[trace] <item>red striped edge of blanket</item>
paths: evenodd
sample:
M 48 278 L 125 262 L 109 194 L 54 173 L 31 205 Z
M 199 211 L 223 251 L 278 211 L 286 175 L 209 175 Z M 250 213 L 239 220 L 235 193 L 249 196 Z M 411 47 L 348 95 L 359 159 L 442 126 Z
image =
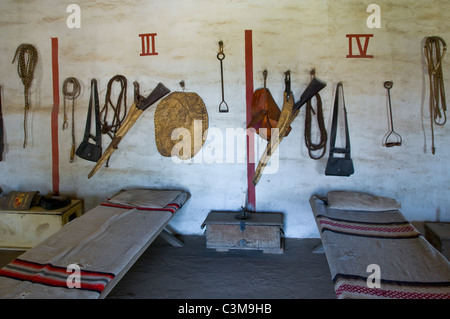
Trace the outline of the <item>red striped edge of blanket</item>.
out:
M 72 288 L 68 286 L 68 281 L 73 272 L 64 267 L 55 266 L 49 263 L 43 264 L 28 261 L 20 259 L 14 259 L 11 263 L 0 269 L 0 276 L 9 278 L 57 287 Z M 76 289 L 95 291 L 101 293 L 109 282 L 116 275 L 109 273 L 85 270 L 80 270 L 79 287 L 73 288 Z
M 417 282 L 380 279 L 380 287 L 368 287 L 367 278 L 360 276 L 341 274 L 337 274 L 333 280 L 335 287 L 336 295 L 338 299 L 357 298 L 373 298 L 396 299 L 450 299 L 450 282 L 446 281 L 440 282 Z
M 148 211 L 168 211 L 172 213 L 173 214 L 174 213 L 182 207 L 180 205 L 175 203 L 171 203 L 162 208 L 137 207 L 128 205 L 113 203 L 107 201 L 100 204 L 101 206 L 105 206 L 119 208 L 130 209 L 134 209 Z
M 374 288 L 370 288 L 366 286 L 343 284 L 336 288 L 336 295 L 338 299 L 351 298 L 376 298 L 399 299 L 450 299 L 450 293 L 434 292 L 422 292 L 406 291 L 387 289 Z
M 372 223 L 364 223 L 347 221 L 335 220 L 322 216 L 316 217 L 321 227 L 322 231 L 328 230 L 340 233 L 353 235 L 377 237 L 392 238 L 413 238 L 420 235 L 414 227 L 409 222 L 388 224 L 378 223 L 380 224 Z

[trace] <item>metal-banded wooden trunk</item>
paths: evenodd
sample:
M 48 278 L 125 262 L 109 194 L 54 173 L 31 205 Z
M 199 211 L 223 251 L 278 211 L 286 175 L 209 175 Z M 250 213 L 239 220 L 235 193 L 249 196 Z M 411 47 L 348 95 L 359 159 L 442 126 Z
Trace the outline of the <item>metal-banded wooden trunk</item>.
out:
M 73 219 L 82 215 L 83 211 L 82 200 L 75 199 L 68 205 L 62 208 L 53 210 L 47 210 L 39 206 L 31 207 L 29 211 L 9 210 L 0 210 L 0 248 L 29 249 L 33 247 L 59 230 L 64 225 Z
M 283 247 L 282 237 L 283 217 L 282 213 L 247 213 L 248 219 L 243 219 L 235 218 L 240 214 L 235 212 L 212 211 L 208 215 L 202 225 L 202 228 L 206 226 L 205 234 L 206 238 L 206 247 L 214 249 L 218 251 L 227 251 L 230 249 L 261 250 L 265 253 L 283 253 Z
M 424 227 L 425 229 L 425 236 L 428 241 L 450 261 L 450 223 L 425 223 Z

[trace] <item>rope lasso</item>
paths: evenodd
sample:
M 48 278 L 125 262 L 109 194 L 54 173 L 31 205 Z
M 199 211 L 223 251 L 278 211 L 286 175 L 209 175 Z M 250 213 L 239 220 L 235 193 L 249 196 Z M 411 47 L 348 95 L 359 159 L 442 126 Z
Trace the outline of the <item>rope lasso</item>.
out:
M 446 103 L 444 83 L 442 69 L 442 62 L 446 52 L 446 43 L 442 38 L 435 36 L 425 38 L 424 52 L 427 64 L 429 77 L 430 93 L 429 100 L 432 142 L 432 153 L 435 154 L 434 129 L 434 125 L 442 126 L 447 122 L 446 109 Z
M 33 45 L 29 44 L 21 44 L 17 49 L 12 62 L 13 64 L 18 56 L 18 63 L 17 68 L 20 79 L 21 78 L 24 85 L 24 98 L 25 102 L 24 113 L 24 139 L 23 148 L 25 148 L 27 144 L 27 114 L 30 106 L 29 101 L 29 91 L 33 78 L 35 68 L 38 61 L 38 53 L 36 49 Z
M 122 75 L 117 75 L 110 79 L 108 83 L 105 99 L 105 104 L 100 112 L 101 118 L 100 120 L 102 128 L 102 134 L 107 134 L 113 140 L 116 133 L 125 119 L 127 112 L 127 79 Z M 120 92 L 117 98 L 117 103 L 114 105 L 111 100 L 112 84 L 116 81 L 120 83 Z M 108 122 L 108 109 L 111 108 L 113 113 L 110 125 Z M 106 163 L 106 167 L 110 166 L 109 165 L 109 157 Z M 122 111 L 122 104 L 123 103 L 124 108 Z
M 75 128 L 74 117 L 75 101 L 79 96 L 81 91 L 81 87 L 79 81 L 73 77 L 68 77 L 63 83 L 63 88 L 62 88 L 64 99 L 64 121 L 62 129 L 65 130 L 67 127 L 67 120 L 68 120 L 66 112 L 66 100 L 72 100 L 72 133 L 71 131 L 72 137 L 72 143 L 70 157 L 70 162 L 71 164 L 74 160 L 76 146 L 75 148 Z M 72 85 L 72 91 L 69 91 L 69 86 Z

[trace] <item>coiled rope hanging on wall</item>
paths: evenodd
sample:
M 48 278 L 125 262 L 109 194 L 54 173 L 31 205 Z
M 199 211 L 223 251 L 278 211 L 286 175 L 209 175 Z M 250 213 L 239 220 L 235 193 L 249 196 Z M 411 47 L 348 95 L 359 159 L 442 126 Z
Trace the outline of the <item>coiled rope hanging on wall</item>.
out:
M 446 113 L 446 104 L 444 83 L 442 69 L 442 62 L 446 52 L 446 43 L 442 38 L 435 36 L 431 37 L 427 37 L 425 41 L 424 52 L 428 68 L 430 93 L 429 100 L 430 114 L 432 138 L 432 153 L 435 154 L 434 131 L 434 124 L 441 126 L 445 124 L 447 120 Z
M 68 125 L 68 120 L 66 106 L 66 100 L 72 100 L 72 120 L 71 122 L 72 128 L 71 132 L 72 136 L 72 143 L 70 155 L 70 163 L 74 162 L 74 157 L 76 148 L 75 144 L 75 124 L 74 120 L 75 100 L 79 97 L 81 90 L 81 86 L 78 80 L 73 77 L 68 77 L 63 83 L 63 88 L 62 88 L 64 99 L 64 120 L 62 129 L 65 130 Z M 69 87 L 72 86 L 72 90 L 70 92 Z
M 27 144 L 27 114 L 30 106 L 29 99 L 29 91 L 33 79 L 34 73 L 35 68 L 38 61 L 38 53 L 36 49 L 33 45 L 29 44 L 21 44 L 17 49 L 12 63 L 14 63 L 18 56 L 18 63 L 17 68 L 19 76 L 22 80 L 24 87 L 24 98 L 25 102 L 24 113 L 24 139 L 23 148 L 25 148 Z

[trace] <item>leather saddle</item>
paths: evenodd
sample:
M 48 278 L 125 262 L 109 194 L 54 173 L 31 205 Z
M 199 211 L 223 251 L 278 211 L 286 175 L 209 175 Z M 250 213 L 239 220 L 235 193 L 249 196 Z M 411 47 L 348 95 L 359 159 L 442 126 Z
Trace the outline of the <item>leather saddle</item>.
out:
M 247 127 L 248 128 L 253 127 L 256 131 L 259 136 L 269 141 L 271 137 L 271 129 L 277 127 L 278 122 L 281 112 L 278 106 L 271 95 L 270 90 L 266 88 L 267 71 L 266 70 L 263 72 L 264 78 L 264 88 L 258 89 L 253 93 L 251 109 L 251 120 Z M 290 125 L 285 134 L 287 137 L 291 129 Z

